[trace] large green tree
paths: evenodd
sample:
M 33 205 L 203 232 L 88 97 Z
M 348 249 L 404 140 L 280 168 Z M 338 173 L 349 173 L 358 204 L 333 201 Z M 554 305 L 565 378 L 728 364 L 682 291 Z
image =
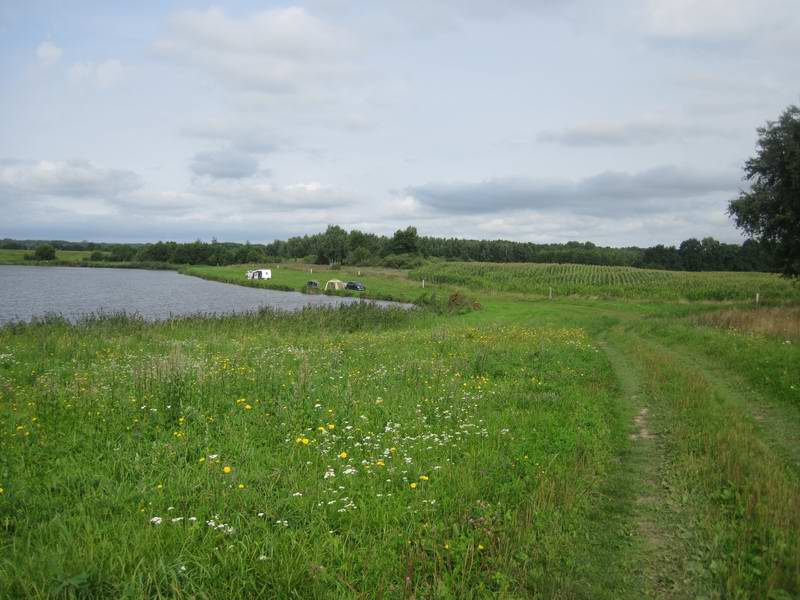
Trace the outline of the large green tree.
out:
M 756 155 L 745 163 L 745 177 L 751 184 L 751 190 L 741 192 L 738 198 L 730 202 L 729 212 L 734 218 L 737 226 L 756 239 L 766 243 L 774 249 L 777 266 L 787 276 L 800 277 L 800 108 L 791 105 L 781 115 L 778 120 L 758 129 L 759 136 Z

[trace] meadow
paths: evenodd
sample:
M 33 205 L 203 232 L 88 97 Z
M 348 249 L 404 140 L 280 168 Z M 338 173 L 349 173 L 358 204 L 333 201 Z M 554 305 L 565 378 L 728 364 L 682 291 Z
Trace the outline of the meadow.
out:
M 478 264 L 441 264 L 413 272 L 373 269 L 333 270 L 294 264 L 275 268 L 273 282 L 247 282 L 301 288 L 307 279 L 358 279 L 374 294 L 415 301 L 422 294 L 472 293 L 482 308 L 460 314 L 428 310 L 385 310 L 363 304 L 287 315 L 266 311 L 257 314 L 148 323 L 124 316 L 89 319 L 73 325 L 54 319 L 0 328 L 0 597 L 339 598 L 638 598 L 642 597 L 791 598 L 800 593 L 800 344 L 785 324 L 796 320 L 796 306 L 756 307 L 736 296 L 748 281 L 772 282 L 783 303 L 797 298 L 790 283 L 761 274 L 715 274 L 686 279 L 687 290 L 724 290 L 730 297 L 693 303 L 661 286 L 662 297 L 626 286 L 615 299 L 604 299 L 584 276 L 582 292 L 543 299 L 530 273 Z M 191 274 L 243 283 L 244 267 L 191 267 Z M 469 280 L 443 281 L 434 273 L 472 273 Z M 604 289 L 610 276 L 600 271 L 595 286 Z M 571 285 L 571 269 L 562 269 L 562 286 Z
M 0 264 L 18 264 L 22 265 L 33 264 L 37 264 L 37 261 L 29 260 L 25 259 L 25 255 L 33 255 L 33 250 L 0 249 Z M 62 250 L 56 250 L 56 260 L 41 264 L 55 263 L 56 264 L 67 264 L 65 265 L 78 264 L 85 259 L 87 261 L 92 252 L 86 251 Z

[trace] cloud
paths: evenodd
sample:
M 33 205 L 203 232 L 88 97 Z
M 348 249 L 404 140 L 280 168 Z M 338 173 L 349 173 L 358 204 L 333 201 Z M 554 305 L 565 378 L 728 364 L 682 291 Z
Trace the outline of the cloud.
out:
M 101 88 L 108 88 L 120 82 L 123 76 L 123 67 L 120 61 L 114 59 L 110 59 L 99 63 L 77 63 L 71 66 L 68 72 L 68 77 L 70 81 L 76 84 L 89 84 Z
M 556 143 L 568 146 L 611 146 L 650 145 L 669 141 L 708 137 L 730 137 L 730 131 L 697 123 L 684 122 L 662 116 L 649 116 L 626 121 L 608 122 L 601 121 L 586 123 L 556 131 L 548 130 L 540 132 L 537 138 L 540 142 Z
M 221 8 L 211 8 L 205 11 L 184 11 L 170 18 L 167 34 L 156 43 L 156 50 L 163 55 L 203 70 L 220 80 L 242 89 L 273 93 L 289 93 L 323 82 L 350 77 L 353 70 L 345 59 L 351 55 L 352 43 L 343 32 L 298 7 L 291 7 L 263 11 L 241 18 L 228 17 Z
M 678 210 L 681 203 L 685 204 L 715 193 L 733 194 L 737 188 L 738 176 L 724 173 L 702 173 L 670 166 L 663 166 L 635 173 L 608 171 L 576 181 L 516 178 L 492 179 L 474 183 L 438 183 L 409 187 L 405 192 L 423 206 L 435 211 L 457 214 L 486 214 L 525 210 L 603 216 L 649 213 L 664 213 Z
M 788 41 L 792 38 L 796 41 L 796 28 L 800 14 L 800 5 L 794 0 L 647 0 L 642 7 L 642 18 L 644 30 L 652 37 L 668 40 L 696 41 L 703 43 L 756 42 Z
M 281 185 L 255 180 L 217 180 L 196 181 L 193 190 L 198 195 L 225 201 L 222 205 L 228 213 L 238 211 L 241 218 L 260 217 L 276 212 L 298 210 L 344 208 L 352 204 L 354 200 L 354 194 L 335 186 L 314 182 L 301 182 L 285 185 Z
M 225 142 L 240 152 L 255 154 L 268 154 L 288 145 L 284 137 L 263 126 L 258 122 L 264 120 L 264 116 L 245 116 L 209 118 L 192 122 L 181 128 L 181 134 L 190 137 Z
M 216 178 L 228 178 L 235 179 L 249 177 L 257 173 L 259 165 L 258 161 L 249 155 L 235 150 L 219 150 L 196 153 L 190 168 L 197 176 L 208 176 Z
M 134 172 L 125 170 L 100 168 L 85 160 L 57 161 L 25 161 L 6 159 L 0 161 L 0 197 L 41 197 L 45 196 L 73 198 L 112 198 L 124 193 L 139 189 L 143 184 L 141 178 Z
M 51 42 L 49 41 L 42 42 L 37 48 L 36 53 L 37 59 L 40 65 L 45 68 L 49 68 L 58 62 L 63 54 L 63 50 Z

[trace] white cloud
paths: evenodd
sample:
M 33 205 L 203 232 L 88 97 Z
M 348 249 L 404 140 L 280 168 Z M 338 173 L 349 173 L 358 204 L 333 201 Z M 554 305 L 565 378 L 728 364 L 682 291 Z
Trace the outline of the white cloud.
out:
M 668 39 L 694 40 L 704 42 L 739 41 L 755 41 L 758 36 L 779 37 L 795 30 L 800 16 L 800 5 L 794 0 L 648 0 L 643 6 L 643 24 L 646 32 L 653 36 Z
M 99 63 L 88 62 L 84 63 L 77 63 L 71 66 L 68 72 L 68 77 L 73 83 L 80 84 L 89 84 L 101 88 L 108 88 L 120 82 L 123 77 L 123 67 L 120 61 L 115 59 L 109 59 Z
M 71 198 L 109 198 L 138 189 L 142 186 L 142 179 L 135 173 L 127 170 L 100 168 L 86 160 L 56 161 L 40 160 L 36 161 L 1 160 L 0 165 L 0 198 L 53 196 Z
M 40 65 L 45 68 L 49 68 L 58 62 L 63 54 L 63 50 L 51 42 L 49 41 L 42 42 L 37 48 L 36 53 L 37 59 Z
M 185 11 L 170 18 L 168 33 L 156 43 L 156 49 L 164 55 L 206 71 L 216 78 L 241 89 L 285 93 L 352 76 L 352 68 L 345 59 L 351 55 L 352 44 L 344 33 L 298 7 L 266 10 L 243 18 L 228 17 L 221 8 L 211 8 L 205 11 Z

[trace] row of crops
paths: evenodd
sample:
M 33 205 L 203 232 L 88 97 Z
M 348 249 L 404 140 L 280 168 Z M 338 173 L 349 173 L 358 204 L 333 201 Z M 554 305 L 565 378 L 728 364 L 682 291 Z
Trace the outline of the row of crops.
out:
M 555 264 L 433 263 L 410 272 L 412 278 L 433 283 L 456 285 L 470 288 L 544 295 L 552 293 L 557 296 L 586 296 L 606 298 L 615 298 L 711 301 L 755 299 L 756 293 L 766 302 L 800 300 L 800 287 L 777 275 L 764 273 L 707 272 L 683 272 L 589 265 Z

